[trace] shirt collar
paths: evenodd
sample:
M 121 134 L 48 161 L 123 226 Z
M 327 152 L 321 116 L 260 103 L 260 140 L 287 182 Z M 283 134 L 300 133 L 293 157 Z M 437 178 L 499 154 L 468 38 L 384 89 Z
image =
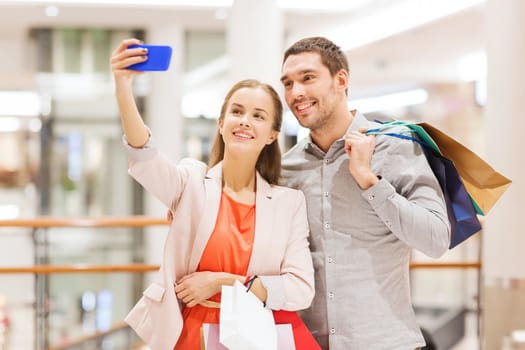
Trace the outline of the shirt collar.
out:
M 362 128 L 369 128 L 369 122 L 363 114 L 357 110 L 352 110 L 353 118 L 351 123 L 345 133 L 344 136 L 334 142 L 334 144 L 339 145 L 344 145 L 345 136 L 349 134 L 352 131 L 357 131 Z M 319 152 L 324 155 L 324 153 L 313 141 L 309 133 L 303 146 L 303 150 L 308 153 Z

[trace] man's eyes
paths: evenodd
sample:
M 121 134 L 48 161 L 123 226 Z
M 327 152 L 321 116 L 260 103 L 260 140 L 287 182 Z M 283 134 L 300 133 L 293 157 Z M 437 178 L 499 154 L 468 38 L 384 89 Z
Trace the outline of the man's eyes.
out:
M 304 82 L 313 80 L 316 77 L 312 75 L 305 75 L 304 77 L 303 75 L 302 81 Z M 284 81 L 283 84 L 284 88 L 288 88 L 288 89 L 292 87 L 293 86 L 293 82 L 291 81 Z

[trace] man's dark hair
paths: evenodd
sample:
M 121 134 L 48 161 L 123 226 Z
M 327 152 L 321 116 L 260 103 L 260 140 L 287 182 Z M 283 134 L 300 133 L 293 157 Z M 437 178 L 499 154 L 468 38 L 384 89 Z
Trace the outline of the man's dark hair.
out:
M 343 69 L 349 72 L 349 65 L 346 56 L 339 46 L 324 37 L 308 37 L 310 38 L 305 38 L 298 41 L 293 44 L 285 51 L 283 59 L 283 64 L 290 55 L 294 55 L 306 52 L 316 52 L 320 54 L 322 63 L 329 69 L 331 75 L 334 76 L 342 69 Z

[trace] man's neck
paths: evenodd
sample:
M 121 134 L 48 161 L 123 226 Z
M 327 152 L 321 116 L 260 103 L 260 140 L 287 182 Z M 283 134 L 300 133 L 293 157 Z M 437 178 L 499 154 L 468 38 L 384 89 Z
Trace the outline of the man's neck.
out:
M 356 111 L 349 111 L 346 109 L 345 111 L 340 113 L 328 124 L 324 127 L 320 129 L 310 132 L 310 135 L 314 143 L 319 147 L 325 152 L 327 152 L 333 143 L 344 136 L 354 117 Z

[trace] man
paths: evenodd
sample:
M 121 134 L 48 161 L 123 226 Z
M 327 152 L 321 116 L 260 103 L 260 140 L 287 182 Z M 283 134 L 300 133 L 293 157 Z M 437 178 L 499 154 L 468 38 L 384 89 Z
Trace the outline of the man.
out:
M 443 194 L 420 146 L 416 143 L 384 135 L 368 136 L 362 132 L 367 129 L 377 128 L 379 124 L 369 121 L 357 111 L 348 111 L 346 98 L 349 78 L 348 62 L 340 48 L 325 38 L 314 37 L 300 40 L 291 46 L 284 55 L 281 80 L 284 86 L 286 102 L 300 124 L 310 130 L 309 136 L 302 140 L 285 154 L 283 161 L 283 176 L 285 185 L 302 190 L 306 196 L 311 234 L 310 243 L 316 275 L 316 295 L 312 305 L 302 316 L 323 349 L 340 350 L 382 349 L 395 350 L 416 349 L 425 345 L 411 305 L 409 282 L 409 264 L 411 249 L 415 248 L 432 257 L 439 257 L 448 249 L 450 238 L 450 230 Z

